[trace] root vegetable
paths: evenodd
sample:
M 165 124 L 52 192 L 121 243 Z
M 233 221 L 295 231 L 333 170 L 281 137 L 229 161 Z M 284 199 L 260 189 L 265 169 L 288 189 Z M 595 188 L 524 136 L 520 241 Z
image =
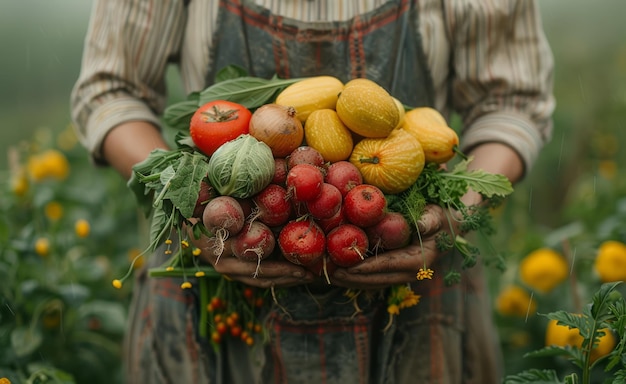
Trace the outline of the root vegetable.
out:
M 275 184 L 270 184 L 252 199 L 257 209 L 256 217 L 262 222 L 270 227 L 280 226 L 287 223 L 293 212 L 293 207 L 288 198 L 287 189 Z
M 214 234 L 214 247 L 220 249 L 224 249 L 224 241 L 230 237 L 238 234 L 242 229 L 244 225 L 245 219 L 244 213 L 242 208 L 238 201 L 234 198 L 229 196 L 219 196 L 212 199 L 206 204 L 202 217 L 203 223 L 207 230 Z
M 304 201 L 311 200 L 317 197 L 321 192 L 324 177 L 322 171 L 317 167 L 310 164 L 298 164 L 289 170 L 287 177 L 286 184 L 288 192 L 292 193 L 295 200 L 300 201 Z
M 386 204 L 386 200 L 382 191 L 378 188 L 372 185 L 362 184 L 351 189 L 346 195 L 344 199 L 345 212 L 347 220 L 353 224 L 363 228 L 374 225 L 380 221 L 385 214 Z
M 307 266 L 314 264 L 324 255 L 326 240 L 323 232 L 317 224 L 309 220 L 302 221 L 291 221 L 284 226 L 279 235 L 278 242 L 281 252 L 285 258 L 295 264 Z
M 289 106 L 284 106 L 272 103 L 273 104 L 266 104 L 258 108 L 252 115 L 249 126 L 249 134 L 268 145 L 272 151 L 275 158 L 285 157 L 302 144 L 304 136 L 304 129 L 302 123 L 296 116 L 296 112 L 294 108 Z
M 325 177 L 325 182 L 333 185 L 339 189 L 343 196 L 345 196 L 349 190 L 358 185 L 363 184 L 363 178 L 358 168 L 353 164 L 348 161 L 340 161 L 331 164 L 328 166 Z
M 258 275 L 261 260 L 267 258 L 274 250 L 276 241 L 273 233 L 268 226 L 258 221 L 250 221 L 245 224 L 243 229 L 233 240 L 231 247 L 234 256 L 241 260 L 257 262 L 257 269 L 254 276 Z
M 363 229 L 352 224 L 343 224 L 332 230 L 327 236 L 327 251 L 332 262 L 338 266 L 343 267 L 349 267 L 357 264 L 366 258 L 369 245 L 367 235 Z
M 327 183 L 323 183 L 322 186 L 321 191 L 317 197 L 305 202 L 308 212 L 316 219 L 328 219 L 335 215 L 340 210 L 342 203 L 342 196 L 340 191 L 334 185 Z
M 321 168 L 325 168 L 325 160 L 319 151 L 309 146 L 298 146 L 287 158 L 288 170 L 299 164 L 310 164 Z
M 411 237 L 411 229 L 407 221 L 403 215 L 397 212 L 387 212 L 382 219 L 382 220 L 373 226 L 366 228 L 365 231 L 368 237 L 371 250 L 375 252 L 401 248 L 409 244 Z

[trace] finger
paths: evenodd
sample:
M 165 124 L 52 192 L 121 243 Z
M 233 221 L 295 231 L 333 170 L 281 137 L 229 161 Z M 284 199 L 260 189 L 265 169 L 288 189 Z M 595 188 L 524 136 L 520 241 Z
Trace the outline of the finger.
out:
M 435 261 L 439 253 L 433 240 L 420 243 L 418 242 L 402 249 L 393 250 L 371 256 L 360 263 L 348 269 L 348 272 L 352 274 L 365 274 L 384 273 L 407 272 L 415 273 L 421 268 L 428 267 Z
M 216 262 L 214 265 L 215 270 L 221 274 L 225 274 L 232 278 L 236 276 L 241 277 L 253 277 L 269 279 L 275 279 L 287 277 L 291 277 L 299 279 L 303 279 L 307 276 L 307 272 L 303 267 L 287 262 L 268 260 L 263 260 L 258 263 L 246 261 L 242 261 L 234 257 L 225 257 Z
M 445 218 L 443 209 L 437 205 L 431 204 L 426 206 L 422 215 L 417 223 L 418 232 L 422 235 L 428 235 L 434 233 L 438 231 L 442 228 L 442 224 Z

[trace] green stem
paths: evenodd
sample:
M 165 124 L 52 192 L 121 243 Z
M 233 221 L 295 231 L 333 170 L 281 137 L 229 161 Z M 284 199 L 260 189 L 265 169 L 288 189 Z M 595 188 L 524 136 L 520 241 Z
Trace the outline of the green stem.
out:
M 209 301 L 208 294 L 208 283 L 207 278 L 199 278 L 200 303 L 199 331 L 200 338 L 207 338 L 208 315 L 207 306 Z

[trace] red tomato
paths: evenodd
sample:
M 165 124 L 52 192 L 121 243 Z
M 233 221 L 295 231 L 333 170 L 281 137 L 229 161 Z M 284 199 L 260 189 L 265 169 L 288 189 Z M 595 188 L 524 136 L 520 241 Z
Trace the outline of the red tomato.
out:
M 190 134 L 193 141 L 200 151 L 209 156 L 210 156 L 223 144 L 240 136 L 249 132 L 249 125 L 251 113 L 247 108 L 242 105 L 228 101 L 222 100 L 215 100 L 207 103 L 198 108 L 191 119 L 190 126 Z

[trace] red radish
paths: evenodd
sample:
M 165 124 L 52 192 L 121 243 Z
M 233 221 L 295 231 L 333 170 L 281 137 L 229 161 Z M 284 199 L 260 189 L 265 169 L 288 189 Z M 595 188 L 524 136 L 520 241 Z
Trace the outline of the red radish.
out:
M 345 215 L 344 211 L 344 207 L 342 204 L 337 213 L 331 217 L 326 219 L 315 219 L 316 222 L 325 233 L 329 233 L 331 230 L 340 225 L 346 223 Z
M 367 235 L 363 229 L 352 224 L 343 224 L 332 230 L 327 236 L 327 250 L 332 262 L 338 266 L 343 267 L 349 267 L 357 264 L 366 258 L 367 252 L 369 245 Z
M 231 247 L 234 256 L 241 260 L 248 261 L 257 261 L 257 269 L 254 276 L 257 276 L 261 261 L 271 255 L 274 250 L 276 241 L 273 233 L 267 225 L 255 220 L 247 222 L 243 229 L 233 240 Z
M 317 167 L 310 164 L 298 164 L 289 170 L 286 181 L 288 192 L 292 193 L 295 200 L 302 201 L 312 200 L 318 196 L 321 192 L 324 177 L 322 171 Z
M 215 241 L 214 245 L 215 249 L 223 251 L 224 247 L 224 241 L 231 236 L 234 236 L 242 230 L 245 220 L 245 216 L 242 208 L 238 201 L 234 198 L 229 196 L 219 196 L 210 200 L 206 205 L 202 216 L 203 224 L 208 231 L 214 234 Z M 219 262 L 219 255 L 216 261 Z M 223 252 L 219 251 L 220 255 Z
M 200 188 L 192 216 L 192 217 L 197 218 L 201 218 L 205 207 L 209 200 L 215 197 L 216 193 L 212 186 L 209 183 L 207 179 L 203 179 L 200 184 Z
M 339 189 L 343 196 L 345 196 L 349 190 L 358 185 L 363 184 L 363 180 L 362 175 L 356 166 L 348 161 L 339 161 L 329 165 L 325 177 L 325 182 L 333 185 Z
M 291 262 L 295 264 L 307 266 L 316 263 L 324 254 L 326 242 L 325 235 L 319 226 L 312 221 L 307 220 L 301 221 L 291 221 L 284 226 L 279 235 L 278 242 L 279 246 L 284 257 Z
M 320 152 L 309 146 L 300 146 L 295 149 L 287 158 L 288 170 L 299 164 L 308 164 L 316 166 L 321 168 L 325 168 L 325 162 L 323 157 Z
M 271 183 L 283 186 L 285 185 L 286 178 L 288 170 L 287 165 L 287 160 L 284 158 L 274 158 L 275 165 L 275 169 L 274 176 Z
M 375 186 L 367 184 L 361 184 L 351 189 L 344 198 L 345 214 L 348 221 L 360 227 L 368 227 L 374 225 L 380 221 L 385 214 L 386 202 L 385 196 L 381 190 Z
M 212 199 L 207 203 L 203 212 L 203 223 L 208 231 L 216 235 L 220 231 L 227 231 L 227 235 L 234 235 L 240 232 L 243 227 L 245 219 L 244 213 L 240 203 L 235 198 L 228 196 L 219 196 Z
M 401 213 L 395 212 L 387 212 L 382 219 L 382 220 L 373 226 L 365 228 L 365 231 L 368 237 L 371 249 L 375 251 L 381 250 L 382 251 L 401 248 L 409 244 L 411 237 L 411 229 L 409 223 Z
M 293 211 L 292 203 L 289 201 L 286 189 L 276 184 L 270 184 L 265 188 L 252 198 L 258 210 L 256 217 L 262 222 L 268 226 L 273 227 L 285 224 L 291 216 Z
M 323 183 L 319 196 L 311 200 L 305 202 L 307 208 L 310 214 L 316 219 L 327 219 L 335 215 L 340 210 L 342 203 L 342 196 L 340 191 L 336 187 L 331 184 Z

